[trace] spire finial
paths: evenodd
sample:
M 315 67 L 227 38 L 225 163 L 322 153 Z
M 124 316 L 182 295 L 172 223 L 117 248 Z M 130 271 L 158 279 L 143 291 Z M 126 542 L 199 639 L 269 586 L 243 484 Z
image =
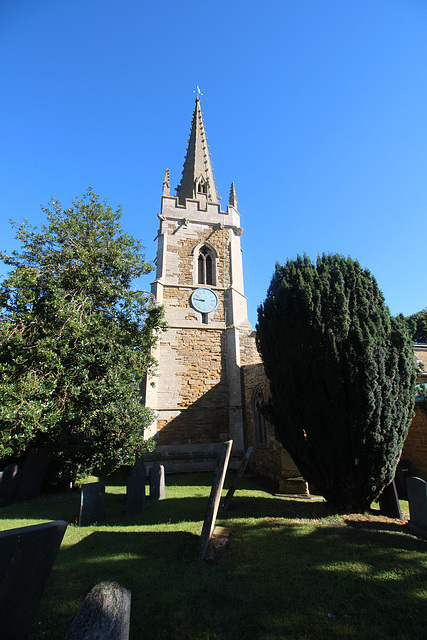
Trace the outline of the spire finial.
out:
M 237 210 L 237 198 L 236 196 L 235 185 L 233 181 L 231 184 L 229 199 L 229 205 L 230 205 Z
M 165 172 L 165 175 L 163 183 L 163 195 L 169 196 L 170 194 L 170 182 L 169 169 L 167 168 Z
M 198 85 L 196 85 L 197 92 L 196 90 L 193 90 L 193 93 L 197 93 L 196 100 L 200 100 L 200 96 L 204 95 L 203 94 L 200 89 Z

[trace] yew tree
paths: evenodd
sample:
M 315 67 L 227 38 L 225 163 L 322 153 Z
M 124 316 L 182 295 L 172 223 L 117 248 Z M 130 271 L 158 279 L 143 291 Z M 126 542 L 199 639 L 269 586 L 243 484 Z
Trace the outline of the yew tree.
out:
M 257 342 L 271 387 L 271 400 L 267 410 L 280 441 L 292 457 L 306 481 L 314 485 L 327 500 L 341 510 L 364 511 L 393 478 L 413 412 L 415 373 L 412 344 L 403 319 L 391 316 L 373 276 L 356 261 L 341 256 L 323 254 L 314 265 L 307 256 L 287 261 L 285 265 L 277 264 L 265 301 L 258 309 Z
M 10 254 L 1 253 L 0 257 L 10 270 L 0 287 L 0 460 L 18 459 L 32 446 L 47 447 L 51 453 L 58 480 L 71 481 L 78 475 L 100 470 L 107 472 L 129 462 L 146 447 L 143 431 L 152 419 L 151 412 L 140 403 L 139 383 L 154 365 L 150 351 L 163 324 L 162 309 L 153 304 L 149 295 L 134 286 L 134 280 L 151 271 L 152 267 L 145 259 L 141 243 L 123 231 L 120 225 L 121 210 L 114 211 L 90 190 L 65 211 L 55 199 L 44 210 L 47 220 L 40 231 L 24 224 L 16 228 L 20 249 Z

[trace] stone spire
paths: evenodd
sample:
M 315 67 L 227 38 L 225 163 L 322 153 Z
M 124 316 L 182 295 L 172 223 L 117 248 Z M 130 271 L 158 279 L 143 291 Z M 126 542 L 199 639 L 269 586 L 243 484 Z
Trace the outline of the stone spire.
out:
M 184 204 L 186 198 L 200 200 L 203 202 L 218 203 L 218 197 L 214 181 L 213 173 L 200 104 L 200 99 L 198 96 L 193 114 L 190 136 L 182 174 L 181 182 L 177 189 L 177 194 L 181 203 Z
M 229 204 L 235 209 L 237 210 L 237 200 L 234 182 L 232 182 L 230 190 L 229 200 Z

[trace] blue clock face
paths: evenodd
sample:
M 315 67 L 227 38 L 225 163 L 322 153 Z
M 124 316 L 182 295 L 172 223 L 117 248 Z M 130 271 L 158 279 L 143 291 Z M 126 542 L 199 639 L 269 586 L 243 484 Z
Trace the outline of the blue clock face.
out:
M 191 297 L 191 301 L 193 308 L 201 313 L 209 313 L 215 310 L 218 304 L 218 299 L 216 294 L 212 290 L 205 288 L 199 288 L 192 293 Z

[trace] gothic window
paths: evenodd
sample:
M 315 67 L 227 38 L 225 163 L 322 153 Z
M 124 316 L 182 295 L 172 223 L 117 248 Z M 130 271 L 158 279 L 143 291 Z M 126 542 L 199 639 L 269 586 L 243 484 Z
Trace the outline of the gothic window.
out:
M 257 385 L 254 390 L 252 396 L 252 411 L 254 426 L 254 439 L 255 445 L 267 445 L 267 426 L 265 417 L 262 410 L 264 403 L 264 399 L 262 391 L 259 385 Z
M 198 185 L 197 189 L 198 193 L 207 195 L 207 183 L 201 182 L 199 182 Z
M 200 249 L 198 257 L 198 284 L 214 285 L 214 259 L 212 253 L 208 247 L 202 246 Z

